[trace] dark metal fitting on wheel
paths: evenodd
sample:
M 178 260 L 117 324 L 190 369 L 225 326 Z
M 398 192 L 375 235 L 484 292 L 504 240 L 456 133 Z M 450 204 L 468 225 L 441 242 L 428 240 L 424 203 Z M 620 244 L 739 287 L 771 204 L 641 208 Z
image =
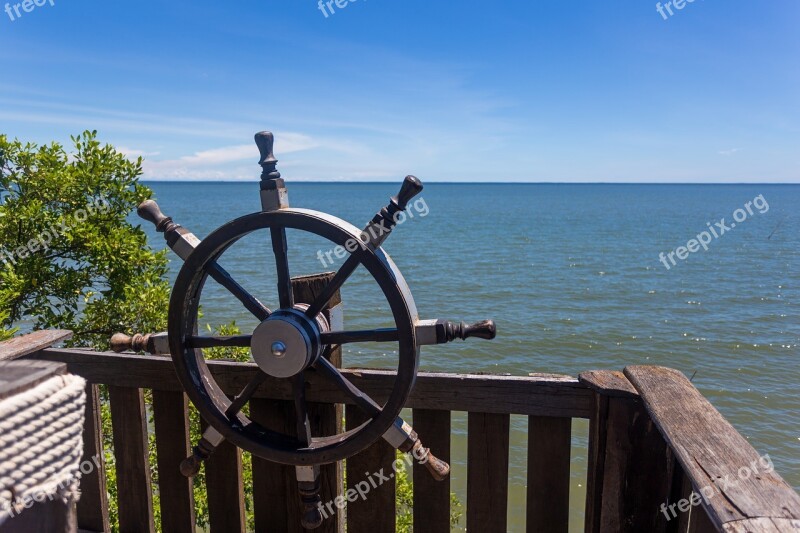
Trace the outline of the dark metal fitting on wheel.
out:
M 193 449 L 193 455 L 181 462 L 180 467 L 181 474 L 188 478 L 192 478 L 198 473 L 203 462 L 209 458 L 220 444 L 224 441 L 224 437 L 214 428 L 209 426 L 205 431 L 202 438 Z
M 369 239 L 368 243 L 374 247 L 380 246 L 388 237 L 391 232 L 397 224 L 397 214 L 406 210 L 408 203 L 423 190 L 423 186 L 420 180 L 414 176 L 409 175 L 405 178 L 400 191 L 397 195 L 391 198 L 389 204 L 378 212 L 362 233 Z
M 383 436 L 388 443 L 403 453 L 411 453 L 413 458 L 421 464 L 425 465 L 427 469 L 435 480 L 440 481 L 446 479 L 450 472 L 450 468 L 449 464 L 435 457 L 428 448 L 425 448 L 412 426 L 398 418 L 394 425 Z
M 170 352 L 167 333 L 149 334 L 136 334 L 129 336 L 123 333 L 115 333 L 110 340 L 110 348 L 116 353 L 121 353 L 127 351 L 141 352 L 143 351 L 155 355 L 169 355 Z
M 163 233 L 169 246 L 181 259 L 186 260 L 189 256 L 200 243 L 200 241 L 195 235 L 185 228 L 174 222 L 172 218 L 164 215 L 155 201 L 151 200 L 147 200 L 138 206 L 137 213 L 141 218 L 154 224 L 158 232 Z
M 422 320 L 417 322 L 416 327 L 416 331 L 417 341 L 419 345 L 427 345 L 440 344 L 450 342 L 458 338 L 464 340 L 473 337 L 490 340 L 496 338 L 496 326 L 493 320 L 485 320 L 469 325 L 464 322 L 457 323 L 445 320 Z
M 263 131 L 255 134 L 255 141 L 260 153 L 259 163 L 262 167 L 260 190 L 261 190 L 262 211 L 272 211 L 289 207 L 288 193 L 285 183 L 276 167 L 278 161 L 274 156 L 273 150 L 274 146 L 274 137 L 272 133 L 267 131 Z

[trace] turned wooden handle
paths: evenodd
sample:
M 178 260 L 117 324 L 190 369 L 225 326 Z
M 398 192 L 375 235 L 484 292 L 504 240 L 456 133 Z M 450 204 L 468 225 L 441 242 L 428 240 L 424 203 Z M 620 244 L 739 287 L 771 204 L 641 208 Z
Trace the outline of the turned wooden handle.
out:
M 426 468 L 434 479 L 437 481 L 443 481 L 449 476 L 450 470 L 450 465 L 446 462 L 437 458 L 428 449 L 428 459 L 425 464 Z

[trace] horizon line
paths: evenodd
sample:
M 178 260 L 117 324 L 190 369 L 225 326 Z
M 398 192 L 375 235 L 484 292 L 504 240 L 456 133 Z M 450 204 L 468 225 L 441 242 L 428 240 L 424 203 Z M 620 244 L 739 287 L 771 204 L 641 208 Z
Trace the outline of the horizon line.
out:
M 800 181 L 796 182 L 634 182 L 578 181 L 561 182 L 555 181 L 425 181 L 425 184 L 480 185 L 609 185 L 724 185 L 728 186 L 741 185 L 800 185 Z M 256 184 L 260 183 L 260 179 L 248 180 L 182 180 L 160 179 L 140 179 L 139 182 L 146 183 L 181 183 L 192 184 L 215 183 L 229 183 Z M 313 180 L 293 180 L 288 183 L 323 184 L 392 184 L 396 181 L 386 180 L 376 181 L 372 180 L 358 181 L 349 181 L 335 180 L 331 181 Z

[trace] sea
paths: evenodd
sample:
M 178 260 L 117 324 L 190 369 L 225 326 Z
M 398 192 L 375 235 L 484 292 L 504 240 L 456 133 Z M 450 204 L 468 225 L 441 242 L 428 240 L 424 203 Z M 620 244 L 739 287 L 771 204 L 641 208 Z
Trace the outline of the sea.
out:
M 384 245 L 408 282 L 421 317 L 471 321 L 493 318 L 499 331 L 495 340 L 471 339 L 422 349 L 421 371 L 526 375 L 536 372 L 576 375 L 595 368 L 620 370 L 629 365 L 660 365 L 680 369 L 761 454 L 768 454 L 780 474 L 798 490 L 800 484 L 800 185 L 714 185 L 430 183 L 410 206 L 407 214 Z M 163 211 L 202 239 L 229 220 L 260 210 L 259 188 L 256 182 L 214 183 L 147 182 Z M 399 183 L 310 183 L 287 181 L 291 206 L 325 211 L 362 228 L 399 188 Z M 240 240 L 223 255 L 219 263 L 269 307 L 278 306 L 273 259 L 268 232 L 256 232 Z M 342 290 L 347 329 L 391 326 L 387 304 L 377 285 L 361 268 Z M 509 531 L 525 531 L 527 417 L 511 417 L 508 519 Z M 293 276 L 333 270 L 342 263 L 330 242 L 292 229 L 288 233 L 290 266 Z M 581 531 L 586 485 L 588 421 L 574 422 L 571 476 L 571 531 Z M 202 325 L 212 329 L 233 321 L 247 334 L 256 322 L 226 291 L 209 284 L 203 295 Z M 395 368 L 397 355 L 391 344 L 351 344 L 344 351 L 345 367 Z M 462 503 L 466 503 L 466 413 L 453 413 L 452 488 Z M 164 239 L 144 222 L 152 247 L 164 249 Z M 182 262 L 171 253 L 170 277 L 176 277 Z

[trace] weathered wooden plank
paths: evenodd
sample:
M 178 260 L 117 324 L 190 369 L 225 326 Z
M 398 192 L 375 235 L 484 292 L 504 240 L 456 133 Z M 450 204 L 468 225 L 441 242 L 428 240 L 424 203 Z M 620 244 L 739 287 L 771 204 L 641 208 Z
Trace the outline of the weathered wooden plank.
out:
M 571 443 L 571 419 L 550 417 L 529 417 L 528 436 L 528 453 L 526 531 L 533 533 L 545 531 L 555 533 L 567 533 L 569 526 L 569 498 Z
M 471 375 L 420 372 L 406 407 L 413 408 L 575 418 L 589 418 L 592 408 L 592 391 L 576 379 L 567 376 L 537 375 L 527 376 Z M 83 350 L 47 349 L 36 355 L 36 359 L 67 362 L 69 372 L 79 375 L 94 383 L 106 383 L 121 386 L 138 386 L 161 390 L 182 390 L 173 370 L 171 359 L 163 357 L 126 354 L 100 353 Z M 396 373 L 392 371 L 343 369 L 342 373 L 355 385 L 378 402 L 385 402 L 394 383 Z M 258 369 L 254 364 L 219 361 L 211 361 L 209 367 L 225 393 L 234 396 L 253 378 Z M 309 383 L 308 398 L 309 402 L 349 404 L 351 400 L 327 380 L 311 371 L 306 374 Z M 289 380 L 268 379 L 254 397 L 284 400 L 292 400 Z
M 98 532 L 110 532 L 110 527 L 108 511 L 108 503 L 102 430 L 101 409 L 99 386 L 87 383 L 86 390 L 86 402 L 85 419 L 83 431 L 83 451 L 82 462 L 89 461 L 96 466 L 87 474 L 82 473 L 80 483 L 81 496 L 77 504 L 77 521 L 80 529 Z
M 32 388 L 56 375 L 64 375 L 67 371 L 67 366 L 62 363 L 43 361 L 0 361 L 0 400 L 5 399 Z
M 245 513 L 241 450 L 227 441 L 223 441 L 209 458 L 204 463 L 209 515 L 210 533 L 244 533 L 247 527 Z M 201 426 L 204 432 L 208 426 L 205 421 L 201 421 Z
M 467 525 L 467 531 L 503 532 L 507 531 L 508 475 L 509 453 L 509 439 L 510 419 L 509 415 L 470 412 L 468 416 L 468 438 Z
M 647 415 L 640 400 L 610 398 L 608 424 L 601 522 L 601 531 L 637 532 L 646 531 L 654 533 L 664 532 L 667 520 L 658 510 L 669 494 L 671 482 L 665 442 Z
M 364 451 L 346 460 L 347 476 L 347 490 L 345 494 L 347 498 L 347 533 L 394 533 L 396 520 L 396 504 L 395 500 L 396 488 L 395 474 L 392 467 L 396 454 L 395 449 L 384 440 L 380 439 Z M 346 427 L 348 431 L 359 426 L 368 419 L 357 407 L 347 405 L 346 410 Z
M 625 374 L 640 394 L 651 417 L 675 454 L 695 490 L 705 495 L 703 504 L 712 522 L 719 528 L 723 525 L 742 520 L 759 518 L 800 519 L 800 497 L 792 489 L 756 451 L 697 390 L 684 375 L 675 370 L 659 367 L 636 366 L 625 368 Z
M 302 513 L 295 468 L 291 466 L 279 465 L 253 457 L 255 527 L 257 532 L 276 531 L 300 532 L 304 531 L 300 524 Z M 293 402 L 256 399 L 251 401 L 251 419 L 272 430 L 291 435 L 296 434 L 296 418 Z M 308 413 L 312 436 L 331 435 L 342 432 L 343 406 L 308 403 Z M 317 274 L 292 278 L 293 295 L 296 303 L 311 303 L 332 278 L 335 273 Z M 343 491 L 343 472 L 341 463 L 320 466 L 321 498 L 323 504 L 332 501 Z M 344 513 L 332 513 L 316 531 L 320 533 L 336 533 L 344 530 Z M 336 324 L 335 329 L 341 329 L 342 316 L 339 292 L 330 300 L 336 307 L 323 310 L 331 324 Z M 341 366 L 341 349 L 336 349 L 329 357 L 335 366 Z
M 608 397 L 635 398 L 638 394 L 633 386 L 627 379 L 621 371 L 596 370 L 580 373 L 578 377 L 580 382 L 601 395 Z
M 61 341 L 69 339 L 73 335 L 71 331 L 63 330 L 42 330 L 19 336 L 0 343 L 0 361 L 6 361 L 16 359 L 52 346 Z
M 756 518 L 732 522 L 724 525 L 722 531 L 726 533 L 785 533 L 796 532 L 800 530 L 800 521 L 792 519 L 770 518 Z
M 312 436 L 326 436 L 344 433 L 344 405 L 309 402 L 307 408 Z M 335 271 L 307 276 L 292 277 L 292 286 L 295 303 L 310 304 L 315 301 L 335 275 Z M 320 466 L 321 500 L 324 504 L 334 500 L 344 492 L 344 466 L 342 461 Z M 323 311 L 333 331 L 344 330 L 344 315 L 340 290 L 336 292 Z M 315 531 L 319 533 L 337 533 L 345 531 L 345 513 L 338 513 L 334 516 L 330 517 Z M 336 368 L 341 368 L 343 360 L 341 347 L 336 347 L 326 356 Z M 295 421 L 295 414 L 292 410 L 291 421 Z M 296 476 L 292 476 L 292 480 L 296 482 Z
M 596 392 L 595 413 L 590 425 L 590 465 L 587 501 L 586 531 L 597 532 L 614 531 L 625 532 L 648 531 L 656 533 L 665 531 L 668 519 L 658 512 L 661 504 L 667 501 L 672 481 L 672 469 L 665 442 L 650 420 L 636 391 L 621 372 L 595 371 L 581 374 L 579 379 Z
M 117 487 L 119 516 L 119 530 L 123 533 L 132 532 L 139 533 L 155 531 L 153 513 L 151 478 L 148 457 L 148 445 L 147 422 L 143 393 L 141 389 L 121 387 L 108 387 L 112 419 L 114 452 L 116 460 Z
M 158 477 L 159 492 L 163 495 L 162 502 L 161 525 L 162 531 L 180 533 L 193 533 L 195 529 L 195 519 L 192 480 L 182 475 L 179 469 L 180 463 L 191 454 L 189 435 L 188 399 L 184 393 L 168 391 L 153 391 L 153 413 L 157 453 Z
M 294 466 L 275 463 L 253 456 L 253 490 L 255 529 L 256 533 L 301 533 L 305 530 L 300 525 L 302 511 Z M 292 417 L 294 413 L 292 402 L 257 399 L 250 401 L 250 419 L 269 429 L 293 435 L 297 428 Z M 326 528 L 330 520 L 325 521 Z
M 413 487 L 414 505 L 413 510 L 414 530 L 435 533 L 445 533 L 450 531 L 450 477 L 442 481 L 436 481 L 431 475 L 425 466 L 415 461 L 413 468 Z M 449 464 L 451 456 L 451 415 L 450 411 L 415 409 L 413 413 L 413 425 L 424 445 L 430 448 L 435 456 Z
M 708 515 L 703 508 L 698 506 L 693 508 L 691 512 L 689 526 L 686 533 L 717 533 L 718 529 L 713 525 Z M 800 523 L 797 523 L 792 531 L 797 531 L 800 527 Z
M 584 533 L 599 533 L 600 529 L 603 499 L 603 492 L 607 438 L 609 396 L 594 393 L 593 412 L 590 418 L 589 431 L 587 479 L 587 487 L 585 509 Z

